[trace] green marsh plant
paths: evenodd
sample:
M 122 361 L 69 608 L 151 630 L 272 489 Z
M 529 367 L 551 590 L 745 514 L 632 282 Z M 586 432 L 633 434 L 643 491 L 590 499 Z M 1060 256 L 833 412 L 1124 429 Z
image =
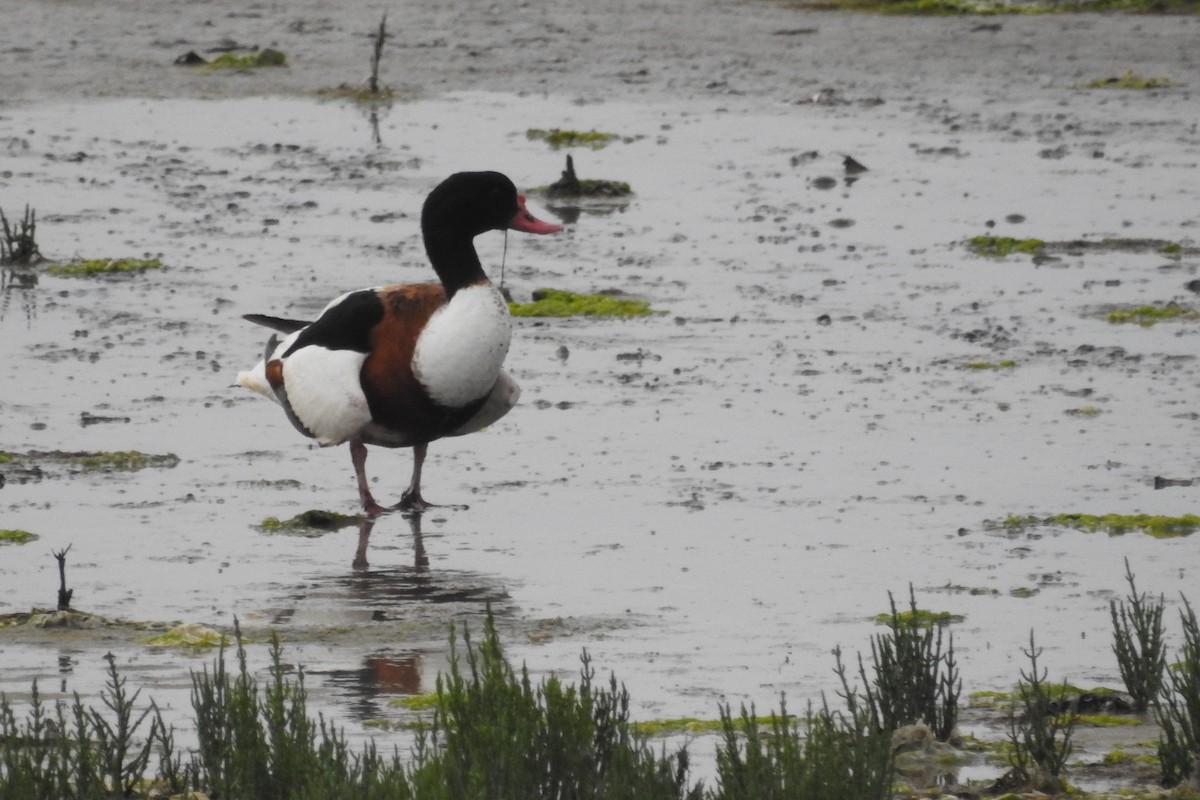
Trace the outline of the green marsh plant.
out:
M 1147 711 L 1160 694 L 1166 667 L 1166 653 L 1163 618 L 1164 602 L 1161 594 L 1156 602 L 1137 591 L 1133 575 L 1126 558 L 1126 577 L 1130 591 L 1126 599 L 1109 601 L 1114 636 L 1113 647 L 1122 680 L 1133 701 L 1135 711 L 1142 713 Z
M 1155 710 L 1161 732 L 1157 750 L 1161 765 L 1163 785 L 1170 787 L 1200 777 L 1200 630 L 1194 610 L 1185 596 L 1184 607 L 1180 612 L 1184 640 L 1178 661 L 1170 665 L 1160 695 L 1161 701 Z
M 308 711 L 303 672 L 284 666 L 279 638 L 271 636 L 269 665 L 260 679 L 249 667 L 241 631 L 235 624 L 233 659 L 223 644 L 213 664 L 192 675 L 192 700 L 197 747 L 183 750 L 154 704 L 129 691 L 111 655 L 99 712 L 79 700 L 46 704 L 34 682 L 26 718 L 18 719 L 7 698 L 0 694 L 0 800 L 109 800 L 117 796 L 206 796 L 263 800 L 496 800 L 538 798 L 584 800 L 724 800 L 792 798 L 799 800 L 884 800 L 890 793 L 891 757 L 889 733 L 883 730 L 873 708 L 844 683 L 845 710 L 811 709 L 802 725 L 782 708 L 765 719 L 743 711 L 740 720 L 724 707 L 715 786 L 690 781 L 687 746 L 653 748 L 629 720 L 629 695 L 614 677 L 598 682 L 585 651 L 579 682 L 572 686 L 551 676 L 535 684 L 524 667 L 516 671 L 505 658 L 490 613 L 477 647 L 464 632 L 462 652 L 452 632 L 450 667 L 440 678 L 429 708 L 432 718 L 419 723 L 410 758 L 379 754 L 373 742 L 352 750 L 342 732 Z
M 129 795 L 145 781 L 152 749 L 162 741 L 163 723 L 154 705 L 137 710 L 140 690 L 130 694 L 111 654 L 104 657 L 108 663 L 108 679 L 99 696 L 107 712 L 84 706 L 77 693 L 72 703 L 58 701 L 51 710 L 40 696 L 36 679 L 33 684 L 27 717 L 19 721 L 6 697 L 0 696 L 0 800 L 38 800 L 56 798 L 105 798 Z
M 958 720 L 958 701 L 961 691 L 961 681 L 954 655 L 952 633 L 943 642 L 943 627 L 917 608 L 914 590 L 910 584 L 910 612 L 898 612 L 893 596 L 889 592 L 890 614 L 884 621 L 888 628 L 887 633 L 872 637 L 871 650 L 874 679 L 869 679 L 860 655 L 859 672 L 865 686 L 865 700 L 877 715 L 883 728 L 890 732 L 906 725 L 925 722 L 940 742 L 949 739 Z
M 139 742 L 139 732 L 155 707 L 149 705 L 138 712 L 136 706 L 141 690 L 137 690 L 130 694 L 126 687 L 126 678 L 120 675 L 113 654 L 104 656 L 108 666 L 108 682 L 100 697 L 111 714 L 103 714 L 93 709 L 89 710 L 92 736 L 100 767 L 108 786 L 127 798 L 144 777 L 156 737 L 152 734 Z M 156 727 L 156 717 L 151 733 Z
M 0 263 L 18 265 L 26 265 L 37 262 L 41 258 L 36 239 L 36 213 L 27 205 L 21 220 L 11 225 L 0 208 L 0 216 Z
M 842 674 L 848 704 L 847 711 L 831 710 L 826 702 L 818 710 L 810 706 L 803 725 L 787 714 L 785 698 L 781 698 L 779 715 L 773 714 L 765 727 L 753 710 L 742 706 L 739 718 L 734 717 L 728 705 L 721 708 L 722 740 L 717 751 L 718 785 L 710 800 L 883 800 L 891 796 L 892 769 L 890 735 L 880 729 L 870 710 L 857 702 L 857 695 L 846 685 Z
M 462 634 L 466 654 L 459 655 L 456 635 L 452 634 L 449 674 L 438 677 L 436 703 L 428 738 L 419 739 L 413 779 L 421 797 L 451 800 L 524 800 L 528 798 L 577 798 L 583 800 L 610 798 L 700 798 L 699 788 L 687 791 L 687 750 L 657 754 L 630 726 L 628 692 L 611 676 L 607 686 L 594 682 L 595 675 L 585 651 L 578 686 L 568 686 L 552 676 L 534 685 L 526 668 L 516 671 L 503 656 L 493 618 L 488 616 L 481 645 L 473 646 L 469 633 Z
M 1058 790 L 1061 785 L 1059 777 L 1072 751 L 1071 741 L 1076 721 L 1076 714 L 1064 706 L 1067 689 L 1065 684 L 1055 688 L 1046 682 L 1047 671 L 1039 667 L 1038 658 L 1043 650 L 1035 645 L 1034 635 L 1031 630 L 1029 650 L 1022 650 L 1030 663 L 1029 671 L 1021 671 L 1015 698 L 1009 714 L 1008 736 L 1011 746 L 1010 763 L 1017 776 L 1043 789 Z

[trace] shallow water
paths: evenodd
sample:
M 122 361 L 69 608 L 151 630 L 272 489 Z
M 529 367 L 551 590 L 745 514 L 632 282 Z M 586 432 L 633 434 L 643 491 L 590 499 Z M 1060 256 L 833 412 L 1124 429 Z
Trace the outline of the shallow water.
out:
M 0 440 L 4 450 L 128 450 L 179 455 L 178 467 L 123 474 L 64 474 L 3 486 L 3 526 L 37 532 L 37 543 L 0 550 L 0 612 L 52 605 L 58 577 L 50 552 L 71 545 L 67 571 L 76 606 L 108 617 L 280 630 L 288 659 L 306 665 L 317 705 L 358 736 L 396 694 L 429 691 L 446 658 L 446 623 L 477 619 L 488 602 L 499 612 L 511 658 L 538 672 L 575 673 L 581 648 L 628 685 L 638 719 L 715 715 L 718 702 L 796 705 L 836 688 L 831 650 L 867 651 L 875 616 L 914 585 L 920 607 L 966 615 L 953 631 L 966 691 L 1014 684 L 1033 628 L 1052 677 L 1078 684 L 1120 684 L 1110 649 L 1108 600 L 1123 594 L 1126 557 L 1145 592 L 1195 595 L 1196 540 L 1102 535 L 1047 528 L 1010 533 L 993 525 L 1010 514 L 1194 512 L 1193 488 L 1154 489 L 1154 476 L 1193 477 L 1197 330 L 1193 322 L 1112 326 L 1101 315 L 1111 305 L 1187 302 L 1200 259 L 1141 248 L 1055 248 L 1051 263 L 973 256 L 963 240 L 985 232 L 1061 242 L 1122 237 L 1194 242 L 1200 135 L 1150 95 L 1097 106 L 1094 96 L 1061 88 L 998 108 L 966 98 L 951 111 L 921 102 L 801 104 L 732 97 L 646 102 L 459 92 L 390 107 L 377 126 L 359 108 L 301 98 L 44 102 L 0 113 L 4 208 L 36 207 L 43 253 L 53 258 L 157 255 L 169 269 L 136 277 L 80 279 L 8 272 L 0 304 Z M 555 180 L 565 155 L 524 136 L 530 126 L 612 130 L 628 140 L 574 154 L 579 175 L 630 181 L 637 195 L 625 206 L 587 209 L 557 237 L 481 237 L 480 255 L 519 300 L 543 285 L 579 291 L 618 289 L 646 299 L 661 313 L 638 321 L 519 320 L 508 365 L 525 390 L 521 406 L 486 432 L 431 447 L 426 496 L 456 505 L 424 514 L 419 541 L 404 516 L 312 537 L 264 533 L 257 524 L 315 508 L 354 513 L 353 476 L 345 447 L 322 451 L 297 435 L 275 406 L 230 384 L 261 352 L 265 334 L 239 318 L 250 311 L 304 317 L 347 288 L 431 278 L 416 231 L 421 199 L 438 180 L 457 169 L 499 168 L 527 188 Z M 37 676 L 46 690 L 96 692 L 106 650 L 171 713 L 187 718 L 187 674 L 212 656 L 149 649 L 130 633 L 4 634 L 0 690 L 20 696 Z M 397 499 L 411 468 L 408 452 L 371 451 L 376 497 Z M 841 164 L 848 154 L 870 169 L 849 182 Z M 973 370 L 963 364 L 1008 360 L 1014 368 Z M 81 425 L 83 413 L 130 421 Z

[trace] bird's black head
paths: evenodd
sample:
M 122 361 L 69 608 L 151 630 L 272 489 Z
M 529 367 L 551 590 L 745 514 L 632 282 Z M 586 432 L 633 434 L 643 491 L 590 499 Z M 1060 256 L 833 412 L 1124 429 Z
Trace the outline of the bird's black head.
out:
M 471 238 L 487 231 L 508 228 L 520 209 L 517 189 L 510 179 L 497 171 L 455 173 L 437 186 L 426 199 L 422 213 L 422 227 L 427 237 L 433 233 Z

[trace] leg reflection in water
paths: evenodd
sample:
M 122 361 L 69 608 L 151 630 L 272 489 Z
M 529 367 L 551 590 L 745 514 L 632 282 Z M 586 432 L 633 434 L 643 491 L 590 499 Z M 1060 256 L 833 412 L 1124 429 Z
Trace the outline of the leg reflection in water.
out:
M 414 510 L 404 513 L 404 518 L 408 521 L 413 540 L 414 556 L 414 569 L 419 572 L 425 572 L 429 566 L 429 561 L 425 549 L 422 536 L 421 526 L 422 510 Z M 379 517 L 374 517 L 367 515 L 362 515 L 358 522 L 359 534 L 357 547 L 352 565 L 355 570 L 365 570 L 369 568 L 367 553 L 370 536 Z

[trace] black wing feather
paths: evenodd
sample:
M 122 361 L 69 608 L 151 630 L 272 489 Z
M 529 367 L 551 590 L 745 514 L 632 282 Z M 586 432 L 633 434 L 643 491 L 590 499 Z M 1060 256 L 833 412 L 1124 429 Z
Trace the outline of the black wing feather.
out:
M 318 319 L 305 327 L 283 356 L 287 356 L 301 348 L 312 345 L 323 347 L 330 350 L 351 350 L 368 354 L 371 349 L 371 333 L 384 317 L 385 311 L 383 303 L 376 290 L 367 289 L 348 293 L 336 304 L 326 309 Z
M 308 326 L 312 323 L 307 321 L 287 319 L 267 315 L 257 314 L 245 314 L 243 319 L 272 329 L 284 334 L 289 334 Z

